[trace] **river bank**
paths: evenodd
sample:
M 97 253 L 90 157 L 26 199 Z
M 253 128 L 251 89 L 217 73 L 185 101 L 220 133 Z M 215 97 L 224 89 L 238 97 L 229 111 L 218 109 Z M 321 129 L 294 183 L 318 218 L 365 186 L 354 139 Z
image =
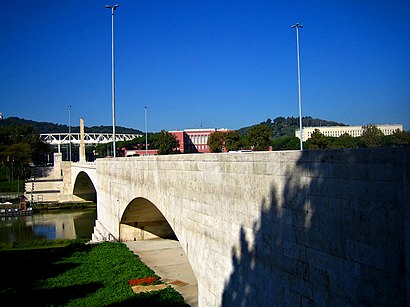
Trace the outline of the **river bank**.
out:
M 80 203 L 76 202 L 68 202 L 64 203 L 37 203 L 32 205 L 33 210 L 39 212 L 37 211 L 44 210 L 54 210 L 71 209 L 71 210 L 75 209 L 79 209 L 96 208 L 96 203 L 92 202 L 84 202 Z
M 22 211 L 27 211 L 28 209 L 33 213 L 37 213 L 41 211 L 54 210 L 62 210 L 67 209 L 71 210 L 80 209 L 96 208 L 96 203 L 92 202 L 84 202 L 80 203 L 76 202 L 56 203 L 38 203 L 31 205 L 26 203 L 23 210 L 21 204 L 17 203 L 6 202 L 0 204 L 0 208 L 6 211 L 10 210 L 15 211 L 17 210 Z
M 8 267 L 12 268 L 12 272 L 0 280 L 0 300 L 6 302 L 12 302 L 17 305 L 60 306 L 127 306 L 133 305 L 140 306 L 187 306 L 179 293 L 169 286 L 162 290 L 153 292 L 135 294 L 128 281 L 142 278 L 157 277 L 162 284 L 161 279 L 122 243 L 107 242 L 95 244 L 85 244 L 74 241 L 67 241 L 67 245 L 58 247 L 52 245 L 45 247 L 33 246 L 34 248 L 24 249 L 0 250 L 0 263 L 7 263 Z

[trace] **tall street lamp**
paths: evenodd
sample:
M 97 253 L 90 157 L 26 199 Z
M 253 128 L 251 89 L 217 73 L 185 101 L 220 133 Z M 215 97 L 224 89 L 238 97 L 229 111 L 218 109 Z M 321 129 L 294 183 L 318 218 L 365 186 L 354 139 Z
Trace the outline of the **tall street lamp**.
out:
M 112 116 L 113 136 L 113 156 L 116 157 L 116 146 L 115 137 L 116 139 L 115 130 L 116 121 L 115 118 L 115 79 L 114 58 L 114 12 L 119 5 L 117 4 L 113 6 L 107 5 L 106 4 L 104 8 L 111 9 L 112 15 Z
M 68 104 L 69 118 L 69 160 L 71 163 L 71 107 L 73 106 L 69 105 Z
M 147 106 L 145 106 L 145 140 L 146 156 L 148 155 L 147 134 Z
M 297 23 L 291 27 L 296 29 L 296 35 L 297 51 L 297 55 L 298 75 L 298 93 L 299 107 L 300 137 L 300 150 L 303 150 L 302 127 L 302 109 L 301 90 L 300 71 L 300 55 L 299 40 L 299 36 L 298 29 L 303 27 L 301 24 Z

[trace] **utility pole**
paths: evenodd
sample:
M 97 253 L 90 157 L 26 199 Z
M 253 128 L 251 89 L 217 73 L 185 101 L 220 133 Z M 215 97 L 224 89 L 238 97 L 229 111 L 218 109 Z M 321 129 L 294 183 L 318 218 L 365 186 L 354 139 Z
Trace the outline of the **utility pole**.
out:
M 117 4 L 113 6 L 105 5 L 105 8 L 110 9 L 111 9 L 112 15 L 112 114 L 113 142 L 113 153 L 114 159 L 116 156 L 116 142 L 115 137 L 116 139 L 115 128 L 116 123 L 115 114 L 115 76 L 114 55 L 114 12 L 119 5 Z
M 71 151 L 71 107 L 73 106 L 69 105 L 68 107 L 69 113 L 69 159 L 68 159 L 71 163 L 71 156 L 72 158 Z
M 145 141 L 146 157 L 148 154 L 148 150 L 147 135 L 147 106 L 145 106 Z
M 298 75 L 298 91 L 299 111 L 299 115 L 300 135 L 300 149 L 302 152 L 303 148 L 303 137 L 302 128 L 303 130 L 302 123 L 302 106 L 301 91 L 301 87 L 300 66 L 300 57 L 299 38 L 299 34 L 298 29 L 303 27 L 301 24 L 297 23 L 291 27 L 296 29 L 296 35 L 297 51 L 297 55 Z

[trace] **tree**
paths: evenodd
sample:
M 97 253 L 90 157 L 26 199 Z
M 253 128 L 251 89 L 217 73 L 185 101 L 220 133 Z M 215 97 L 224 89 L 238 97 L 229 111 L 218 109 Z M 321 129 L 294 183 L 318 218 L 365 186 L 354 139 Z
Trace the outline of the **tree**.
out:
M 229 131 L 225 133 L 225 144 L 224 144 L 227 151 L 233 151 L 238 150 L 242 148 L 242 143 L 240 139 L 239 133 L 236 131 Z
M 179 152 L 176 150 L 179 146 L 179 142 L 176 137 L 176 136 L 164 130 L 162 130 L 162 131 L 154 135 L 154 141 L 156 145 L 157 147 L 158 145 L 158 155 L 166 155 Z
M 223 152 L 224 150 L 229 151 L 237 150 L 242 148 L 242 143 L 241 138 L 238 131 L 227 131 L 229 132 L 221 131 L 216 131 L 211 133 L 208 139 L 207 143 L 209 147 L 211 152 L 215 153 L 219 152 Z
M 255 151 L 263 151 L 268 149 L 272 133 L 272 132 L 266 124 L 260 124 L 252 127 L 249 133 L 250 140 Z
M 0 158 L 4 166 L 6 166 L 9 170 L 12 169 L 14 174 L 13 178 L 18 178 L 23 179 L 28 178 L 31 172 L 29 164 L 32 160 L 32 149 L 29 144 L 21 143 L 15 143 L 17 144 L 12 144 L 0 147 Z
M 353 137 L 347 133 L 345 133 L 339 137 L 335 138 L 331 138 L 328 147 L 329 148 L 335 149 L 340 148 L 356 148 L 360 147 L 360 142 L 359 138 Z
M 300 143 L 299 138 L 295 137 L 280 137 L 282 138 L 277 138 L 275 139 L 271 142 L 272 150 L 276 151 L 287 150 L 296 150 L 300 149 Z
M 211 133 L 208 138 L 207 145 L 209 146 L 210 150 L 212 153 L 216 153 L 223 152 L 225 140 L 225 134 L 227 133 L 220 131 L 215 131 Z
M 390 146 L 402 146 L 409 145 L 410 143 L 410 132 L 408 132 L 400 131 L 398 128 L 392 135 L 386 136 L 384 141 L 385 145 Z
M 311 136 L 306 142 L 306 148 L 309 149 L 323 149 L 327 148 L 328 142 L 329 144 L 329 139 L 320 132 L 319 129 L 315 129 Z
M 19 177 L 21 179 L 29 178 L 30 173 L 30 163 L 40 164 L 47 161 L 47 155 L 50 151 L 50 146 L 47 144 L 41 141 L 39 136 L 32 126 L 25 125 L 27 126 L 16 126 L 0 127 L 0 162 L 2 167 L 9 170 L 16 174 L 15 178 Z
M 374 125 L 368 125 L 366 126 L 362 126 L 364 131 L 362 136 L 361 139 L 365 147 L 372 148 L 381 146 L 383 142 L 383 136 L 384 136 L 383 132 Z

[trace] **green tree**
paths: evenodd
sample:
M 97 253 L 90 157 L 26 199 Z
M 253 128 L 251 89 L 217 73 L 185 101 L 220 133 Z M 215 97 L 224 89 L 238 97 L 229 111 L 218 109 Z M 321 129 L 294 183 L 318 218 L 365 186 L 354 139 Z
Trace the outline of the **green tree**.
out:
M 299 138 L 295 137 L 280 137 L 282 138 L 277 138 L 275 139 L 271 142 L 272 150 L 276 151 L 287 150 L 296 150 L 300 149 L 300 143 Z
M 253 150 L 258 151 L 263 151 L 268 150 L 269 145 L 272 133 L 272 132 L 266 124 L 260 124 L 253 126 L 250 131 L 249 134 L 250 141 L 253 147 Z
M 13 178 L 19 178 L 23 179 L 28 178 L 31 172 L 29 165 L 30 162 L 32 162 L 32 149 L 29 144 L 17 143 L 18 144 L 13 144 L 2 146 L 0 148 L 0 157 L 2 164 L 8 168 L 8 169 L 13 171 Z
M 242 148 L 242 143 L 240 135 L 237 131 L 216 131 L 211 133 L 208 139 L 207 143 L 209 147 L 211 152 L 215 153 L 219 152 L 223 152 L 224 150 L 229 151 L 238 150 Z
M 211 152 L 216 153 L 223 152 L 224 147 L 225 143 L 225 134 L 227 133 L 220 131 L 215 131 L 211 133 L 208 138 L 207 144 L 209 147 Z
M 232 151 L 241 149 L 243 147 L 242 144 L 239 134 L 237 131 L 229 131 L 225 133 L 225 147 L 227 151 Z
M 311 136 L 306 142 L 306 149 L 323 149 L 327 148 L 329 142 L 329 138 L 328 138 L 322 134 L 319 130 L 320 129 L 315 129 Z
M 177 149 L 179 146 L 179 142 L 176 137 L 176 136 L 164 130 L 162 130 L 162 131 L 154 135 L 154 141 L 156 145 L 157 147 L 158 145 L 158 155 L 166 155 L 174 153 L 178 153 Z
M 339 137 L 335 138 L 330 138 L 330 141 L 328 147 L 329 148 L 337 149 L 338 148 L 356 148 L 360 147 L 360 142 L 359 138 L 353 137 L 347 133 L 345 133 Z
M 385 145 L 390 146 L 402 146 L 409 145 L 410 143 L 410 132 L 400 131 L 402 130 L 397 129 L 392 135 L 386 136 L 385 135 L 384 143 Z
M 18 177 L 22 180 L 30 176 L 30 163 L 40 164 L 45 162 L 47 158 L 47 155 L 50 151 L 50 146 L 40 140 L 39 136 L 32 126 L 10 126 L 6 127 L 0 127 L 0 162 L 3 169 L 8 173 L 12 172 L 13 176 L 13 179 Z
M 361 140 L 363 143 L 365 147 L 371 148 L 375 147 L 379 147 L 382 145 L 384 136 L 383 132 L 374 125 L 366 125 L 368 126 L 363 126 L 363 130 L 364 130 Z
M 251 149 L 252 145 L 252 143 L 249 135 L 248 133 L 246 134 L 240 134 L 240 143 L 242 147 L 240 148 L 245 149 Z

